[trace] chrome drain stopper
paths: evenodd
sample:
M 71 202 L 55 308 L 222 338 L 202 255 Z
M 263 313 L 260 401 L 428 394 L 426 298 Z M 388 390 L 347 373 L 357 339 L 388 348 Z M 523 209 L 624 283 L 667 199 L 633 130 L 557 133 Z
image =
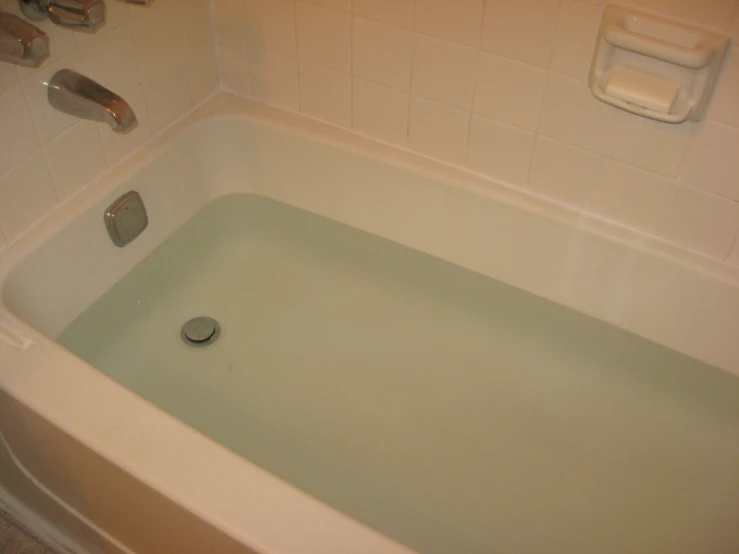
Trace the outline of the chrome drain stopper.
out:
M 220 335 L 221 329 L 220 325 L 215 319 L 208 317 L 202 316 L 191 319 L 184 324 L 181 330 L 181 337 L 184 342 L 191 346 L 207 346 L 217 341 Z

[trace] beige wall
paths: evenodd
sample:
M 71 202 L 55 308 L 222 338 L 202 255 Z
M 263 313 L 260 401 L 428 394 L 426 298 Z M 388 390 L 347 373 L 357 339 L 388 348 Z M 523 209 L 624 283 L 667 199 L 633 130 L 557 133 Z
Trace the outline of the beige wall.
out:
M 0 248 L 20 235 L 31 225 L 110 166 L 116 163 L 146 141 L 154 133 L 185 113 L 218 87 L 218 71 L 213 43 L 209 0 L 157 0 L 149 7 L 140 7 L 117 0 L 107 0 L 108 22 L 97 33 L 90 35 L 60 28 L 46 21 L 39 24 L 51 37 L 52 56 L 38 69 L 30 69 L 0 62 Z M 131 104 L 140 122 L 140 126 L 127 136 L 117 135 L 105 125 L 80 120 L 53 110 L 47 102 L 45 84 L 55 71 L 62 68 L 75 69 L 116 92 Z M 18 14 L 18 0 L 0 0 L 0 10 Z
M 706 123 L 671 126 L 642 119 L 597 102 L 585 85 L 599 20 L 602 0 L 214 0 L 222 78 L 230 89 L 435 157 L 584 210 L 596 213 L 739 266 L 739 246 L 734 247 L 739 230 L 739 51 L 735 47 Z M 625 0 L 636 5 L 739 36 L 739 17 L 736 0 Z

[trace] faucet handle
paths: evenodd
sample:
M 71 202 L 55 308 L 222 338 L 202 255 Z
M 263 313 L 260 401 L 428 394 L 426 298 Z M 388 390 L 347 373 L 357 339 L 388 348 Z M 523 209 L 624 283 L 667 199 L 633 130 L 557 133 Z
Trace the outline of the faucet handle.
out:
M 0 60 L 6 61 L 24 66 L 35 67 L 41 64 L 49 55 L 49 37 L 43 32 L 15 15 L 4 13 L 0 15 Z
M 103 0 L 20 0 L 20 6 L 23 13 L 31 20 L 40 21 L 47 18 L 58 25 L 82 31 L 93 32 L 105 22 L 106 7 Z

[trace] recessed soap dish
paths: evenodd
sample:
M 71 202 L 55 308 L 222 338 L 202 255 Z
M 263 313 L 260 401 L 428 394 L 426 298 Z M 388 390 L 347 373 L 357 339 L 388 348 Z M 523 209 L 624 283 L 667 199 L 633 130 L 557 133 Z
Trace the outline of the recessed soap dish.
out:
M 608 6 L 604 13 L 589 79 L 593 94 L 602 101 L 638 115 L 669 123 L 703 120 L 717 82 L 730 41 L 727 36 L 638 11 L 616 6 Z

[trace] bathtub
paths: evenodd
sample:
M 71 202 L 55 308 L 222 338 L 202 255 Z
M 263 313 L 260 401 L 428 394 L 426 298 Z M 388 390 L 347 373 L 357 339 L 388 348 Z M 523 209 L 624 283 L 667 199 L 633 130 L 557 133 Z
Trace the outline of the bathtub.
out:
M 270 198 L 393 241 L 583 313 L 739 377 L 739 270 L 641 233 L 420 156 L 333 127 L 224 93 L 220 94 L 122 164 L 98 179 L 0 254 L 0 410 L 0 508 L 62 552 L 346 554 L 412 554 L 411 549 L 314 498 L 227 449 L 126 389 L 57 344 L 57 335 L 211 200 L 239 192 Z M 116 249 L 105 232 L 101 214 L 111 201 L 131 189 L 145 197 L 150 227 L 128 247 Z M 716 513 L 705 515 L 692 543 L 706 546 L 705 552 L 733 552 L 739 549 L 735 520 L 738 506 L 716 503 Z M 739 477 L 726 485 L 734 491 Z M 535 551 L 551 552 L 544 543 Z

